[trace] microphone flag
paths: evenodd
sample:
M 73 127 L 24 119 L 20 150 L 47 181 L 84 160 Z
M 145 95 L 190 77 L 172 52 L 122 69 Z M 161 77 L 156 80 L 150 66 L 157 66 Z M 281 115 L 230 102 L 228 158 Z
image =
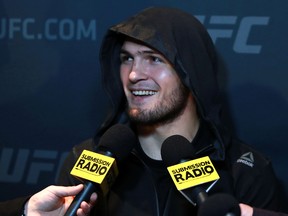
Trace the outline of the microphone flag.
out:
M 176 187 L 179 191 L 184 190 L 188 188 L 197 186 L 206 183 L 213 181 L 216 183 L 216 181 L 220 178 L 209 157 L 205 155 L 205 157 L 198 158 L 167 167 L 169 173 Z
M 92 182 L 99 184 L 102 191 L 105 196 L 109 190 L 109 189 L 114 182 L 115 179 L 118 175 L 118 170 L 115 159 L 109 156 L 86 150 L 83 150 L 81 154 L 70 173 L 72 175 L 78 177 L 82 179 L 90 180 Z

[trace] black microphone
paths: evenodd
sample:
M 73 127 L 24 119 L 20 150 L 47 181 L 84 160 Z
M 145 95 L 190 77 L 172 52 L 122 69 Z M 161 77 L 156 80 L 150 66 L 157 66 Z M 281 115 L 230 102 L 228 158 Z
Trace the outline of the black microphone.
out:
M 179 135 L 174 135 L 169 137 L 163 142 L 161 150 L 161 155 L 163 160 L 167 166 L 170 174 L 176 186 L 179 191 L 189 202 L 195 206 L 197 205 L 201 205 L 208 199 L 207 191 L 215 184 L 219 177 L 209 158 L 210 157 L 202 157 L 205 159 L 200 158 L 200 161 L 195 160 L 195 150 L 191 143 L 184 137 Z M 206 183 L 211 181 L 216 180 L 205 189 L 204 185 L 207 186 Z M 190 186 L 192 181 L 196 181 L 196 185 Z M 216 178 L 210 179 L 211 175 L 216 175 Z M 185 189 L 181 189 L 182 185 L 184 185 L 186 184 L 189 186 L 182 187 Z M 180 168 L 172 168 L 176 166 L 180 165 Z M 187 163 L 189 164 L 181 166 L 181 164 Z
M 118 174 L 118 169 L 116 163 L 118 163 L 125 159 L 129 154 L 136 143 L 137 142 L 137 138 L 134 132 L 129 128 L 125 126 L 120 124 L 116 124 L 107 130 L 100 139 L 97 147 L 95 152 L 84 150 L 80 156 L 72 169 L 71 174 L 76 176 L 85 181 L 83 190 L 76 196 L 64 216 L 75 216 L 80 205 L 82 201 L 89 201 L 91 194 L 96 191 L 103 194 L 107 193 L 115 181 Z
M 209 198 L 199 207 L 198 211 L 197 216 L 240 216 L 241 212 L 240 207 L 238 202 L 232 195 L 221 193 L 217 194 L 216 194 L 209 196 Z

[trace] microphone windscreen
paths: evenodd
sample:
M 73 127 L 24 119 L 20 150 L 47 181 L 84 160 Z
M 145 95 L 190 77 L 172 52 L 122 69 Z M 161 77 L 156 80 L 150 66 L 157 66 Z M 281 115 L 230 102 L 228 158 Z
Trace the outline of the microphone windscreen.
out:
M 241 212 L 240 210 L 239 203 L 232 195 L 221 193 L 217 194 L 215 194 L 209 197 L 199 208 L 197 216 L 240 216 Z
M 180 135 L 173 135 L 169 137 L 163 142 L 161 149 L 161 153 L 162 159 L 167 166 L 171 166 L 177 164 L 181 162 L 181 160 L 190 160 L 194 158 L 195 156 L 195 151 L 191 143 L 184 137 Z
M 113 157 L 118 161 L 120 161 L 127 157 L 131 151 L 133 147 L 137 142 L 138 141 L 136 136 L 134 132 L 128 127 L 124 125 L 120 124 L 115 124 L 105 132 L 99 141 L 99 145 L 96 150 L 103 151 L 107 151 L 111 152 Z

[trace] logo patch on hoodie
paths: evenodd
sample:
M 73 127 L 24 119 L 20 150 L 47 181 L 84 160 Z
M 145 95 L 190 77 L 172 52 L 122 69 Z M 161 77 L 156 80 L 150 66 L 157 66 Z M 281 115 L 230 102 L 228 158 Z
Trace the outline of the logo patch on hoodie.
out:
M 248 166 L 253 167 L 254 165 L 254 157 L 252 152 L 246 152 L 248 153 L 244 153 L 237 161 L 237 163 L 242 163 Z

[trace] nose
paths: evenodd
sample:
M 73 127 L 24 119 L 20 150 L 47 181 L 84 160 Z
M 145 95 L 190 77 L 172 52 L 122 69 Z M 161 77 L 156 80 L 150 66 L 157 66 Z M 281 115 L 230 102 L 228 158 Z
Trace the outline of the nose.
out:
M 129 75 L 129 80 L 133 83 L 134 83 L 138 82 L 142 80 L 146 80 L 147 78 L 147 74 L 145 72 L 143 67 L 140 62 L 138 63 L 137 64 L 135 60 L 134 62 Z

